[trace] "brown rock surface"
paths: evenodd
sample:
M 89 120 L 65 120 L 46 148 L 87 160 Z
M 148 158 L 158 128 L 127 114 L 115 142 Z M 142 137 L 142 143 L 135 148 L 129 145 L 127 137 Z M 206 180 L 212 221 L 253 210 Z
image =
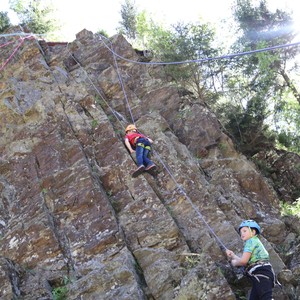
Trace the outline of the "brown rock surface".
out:
M 239 299 L 238 295 L 247 293 L 249 285 L 237 270 L 230 267 L 219 243 L 236 251 L 242 251 L 242 243 L 235 229 L 243 218 L 255 218 L 263 228 L 263 240 L 270 253 L 274 268 L 284 281 L 283 291 L 275 289 L 275 299 L 299 299 L 299 250 L 299 232 L 290 217 L 281 217 L 278 194 L 270 183 L 252 163 L 234 149 L 233 143 L 223 132 L 215 116 L 201 102 L 182 97 L 175 87 L 161 79 L 163 67 L 145 63 L 137 64 L 138 55 L 122 36 L 115 36 L 107 41 L 83 29 L 71 44 L 52 44 L 28 38 L 0 74 L 1 83 L 0 100 L 0 256 L 0 299 L 52 299 L 55 292 L 67 293 L 66 299 L 178 299 Z M 135 167 L 134 159 L 127 151 L 123 143 L 124 127 L 135 120 L 139 130 L 154 140 L 152 157 L 160 169 L 156 178 L 146 174 L 133 179 L 131 173 Z M 295 178 L 289 182 L 292 187 L 299 182 L 299 169 L 288 168 Z M 9 52 L 7 48 L 0 56 L 2 62 Z M 14 40 L 17 45 L 19 36 L 1 39 Z M 276 163 L 281 169 L 284 161 L 277 159 Z M 119 59 L 114 52 L 128 60 Z

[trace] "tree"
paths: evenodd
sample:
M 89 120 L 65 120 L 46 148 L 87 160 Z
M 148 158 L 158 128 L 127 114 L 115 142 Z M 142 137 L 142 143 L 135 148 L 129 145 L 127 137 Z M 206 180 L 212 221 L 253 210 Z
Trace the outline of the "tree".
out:
M 147 42 L 147 48 L 154 52 L 155 57 L 160 60 L 167 63 L 165 68 L 166 74 L 170 76 L 175 82 L 181 86 L 191 89 L 200 99 L 204 100 L 207 92 L 212 88 L 214 75 L 217 73 L 211 69 L 217 64 L 207 62 L 202 64 L 197 62 L 199 60 L 217 56 L 219 50 L 212 46 L 215 34 L 214 29 L 205 23 L 201 24 L 190 24 L 179 23 L 171 26 L 171 29 L 165 29 L 161 26 L 158 26 L 153 23 L 149 26 L 152 28 L 148 31 Z M 185 62 L 178 64 L 176 62 Z M 189 63 L 184 61 L 190 61 Z
M 136 19 L 136 41 L 137 47 L 142 47 L 142 49 L 146 49 L 147 39 L 147 35 L 148 37 L 151 32 L 151 27 L 155 27 L 150 25 L 154 23 L 153 22 L 151 19 L 149 21 L 148 18 L 146 11 L 142 11 L 142 12 L 137 14 Z
M 129 39 L 135 39 L 136 35 L 137 11 L 134 4 L 134 1 L 129 0 L 125 0 L 125 3 L 121 5 L 121 13 L 122 21 L 120 22 L 121 28 L 120 26 L 120 31 Z
M 293 20 L 290 14 L 278 9 L 273 13 L 269 11 L 266 4 L 266 0 L 261 0 L 257 7 L 251 5 L 251 0 L 237 0 L 237 5 L 234 14 L 237 21 L 243 34 L 238 42 L 242 45 L 243 50 L 255 50 L 261 47 L 269 47 L 277 45 L 290 43 L 295 38 L 297 33 L 293 27 Z M 267 67 L 270 67 L 272 71 L 279 74 L 293 93 L 300 105 L 300 95 L 290 79 L 286 71 L 286 62 L 289 60 L 294 58 L 299 52 L 299 48 L 294 47 L 289 49 L 275 52 L 273 51 L 268 52 L 265 56 L 269 58 L 269 63 Z M 254 55 L 251 57 L 256 64 L 258 57 Z M 253 64 L 248 65 L 253 67 Z
M 7 12 L 0 12 L 0 33 L 4 32 L 7 28 L 11 25 L 10 20 L 7 14 Z
M 40 0 L 11 0 L 10 4 L 11 4 L 10 8 L 15 11 L 19 19 L 22 26 L 26 26 L 30 31 L 34 33 L 43 34 L 48 33 L 55 30 L 59 28 L 58 21 L 53 18 L 53 14 L 54 10 L 51 5 L 44 1 Z
M 264 148 L 273 146 L 275 141 L 274 130 L 282 131 L 275 124 L 276 120 L 281 119 L 277 114 L 282 114 L 285 104 L 284 97 L 288 91 L 292 92 L 296 99 L 299 100 L 299 93 L 288 75 L 287 62 L 293 59 L 299 51 L 296 47 L 279 50 L 275 50 L 257 53 L 245 56 L 240 56 L 233 60 L 229 61 L 227 72 L 228 86 L 227 96 L 232 105 L 225 104 L 218 108 L 225 121 L 225 115 L 231 116 L 226 123 L 226 127 L 232 134 L 242 151 L 246 154 L 251 156 Z M 270 12 L 267 7 L 265 0 L 261 0 L 257 6 L 253 5 L 251 0 L 236 0 L 236 5 L 234 8 L 234 15 L 238 25 L 239 32 L 237 42 L 232 46 L 232 51 L 236 53 L 270 47 L 277 45 L 286 44 L 291 42 L 295 36 L 295 32 L 292 26 L 292 19 L 289 13 L 277 9 L 275 12 Z M 233 105 L 236 109 L 231 109 Z M 233 116 L 232 112 L 236 112 Z M 229 106 L 231 110 L 228 111 Z
M 107 37 L 105 38 L 109 38 L 109 36 L 107 32 L 105 30 L 101 29 L 96 32 L 96 33 L 101 35 L 102 36 Z
M 300 140 L 299 136 L 300 128 L 300 107 L 293 97 L 290 92 L 290 94 L 286 96 L 282 111 L 280 115 L 280 120 L 278 117 L 278 123 L 282 124 L 278 129 L 279 132 L 278 137 L 278 143 L 291 151 L 296 152 L 300 154 Z
M 133 2 L 129 0 L 125 0 L 125 4 L 122 5 L 121 13 L 122 19 L 120 31 L 133 41 L 130 41 L 138 47 L 143 47 L 143 50 L 147 49 L 151 52 L 151 56 L 166 62 L 180 62 L 188 60 L 197 60 L 203 58 L 211 57 L 219 53 L 212 45 L 215 32 L 208 24 L 186 24 L 180 23 L 172 25 L 170 29 L 166 29 L 162 26 L 156 24 L 147 14 L 145 10 L 138 14 Z M 208 90 L 208 86 L 214 83 L 213 77 L 216 72 L 211 70 L 212 65 L 217 65 L 213 63 L 202 65 L 196 63 L 173 64 L 175 65 L 168 64 L 165 69 L 167 76 L 175 81 L 179 85 L 190 88 L 200 97 L 204 100 L 204 95 Z

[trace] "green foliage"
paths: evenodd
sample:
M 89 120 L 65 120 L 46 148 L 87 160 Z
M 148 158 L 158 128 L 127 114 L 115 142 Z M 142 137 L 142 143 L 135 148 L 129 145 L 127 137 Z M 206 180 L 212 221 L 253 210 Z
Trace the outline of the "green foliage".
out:
M 49 191 L 45 188 L 43 188 L 42 191 L 43 194 L 47 194 L 48 192 Z
M 295 56 L 298 51 L 296 47 L 292 49 L 261 52 L 249 55 L 238 57 L 232 61 L 228 61 L 224 79 L 224 97 L 227 101 L 219 102 L 215 108 L 218 117 L 238 146 L 243 153 L 251 156 L 261 150 L 274 146 L 276 140 L 294 152 L 298 148 L 299 130 L 291 130 L 291 127 L 299 129 L 296 125 L 299 114 L 292 110 L 285 104 L 288 91 L 296 99 L 300 99 L 299 95 L 287 73 L 287 61 Z M 255 3 L 250 0 L 237 0 L 234 9 L 234 16 L 238 26 L 237 40 L 232 47 L 232 52 L 240 52 L 259 49 L 290 42 L 294 39 L 295 33 L 292 28 L 292 19 L 289 13 L 279 10 L 272 12 L 268 10 L 265 0 L 261 0 Z M 285 128 L 288 122 L 291 122 L 289 129 Z
M 247 300 L 247 296 L 245 296 L 245 292 L 242 290 L 235 290 L 235 294 L 237 297 L 237 299 L 242 300 Z
M 121 137 L 125 136 L 124 135 L 124 131 L 120 129 L 116 129 L 118 130 L 115 130 L 115 133 Z
M 162 27 L 153 25 L 152 34 L 149 38 L 149 43 L 151 50 L 154 50 L 157 56 L 164 61 L 176 61 L 195 60 L 212 56 L 217 54 L 217 51 L 212 45 L 215 32 L 207 23 L 199 24 L 189 24 L 179 23 L 172 26 L 171 29 L 165 29 Z
M 199 255 L 200 256 L 196 255 L 194 256 L 190 255 L 192 256 L 187 255 L 185 258 L 186 267 L 189 269 L 193 268 L 199 264 L 200 262 L 201 264 L 201 256 Z
M 67 285 L 70 281 L 70 279 L 66 276 L 64 276 L 62 282 L 60 282 L 64 285 L 58 286 L 54 286 L 56 287 L 52 288 L 52 295 L 54 300 L 67 300 L 68 290 Z
M 278 135 L 278 143 L 282 146 L 284 146 L 284 148 L 289 150 L 300 154 L 300 143 L 299 136 L 297 132 L 291 132 L 282 130 Z
M 104 98 L 97 96 L 99 95 L 96 95 L 95 100 L 96 103 L 101 106 L 101 108 L 107 107 L 107 105 L 103 99 Z
M 102 35 L 100 36 L 103 36 L 107 38 L 109 38 L 109 37 L 108 33 L 104 30 L 99 30 L 95 33 Z
M 279 144 L 278 146 L 282 148 L 283 147 L 288 150 L 293 152 L 300 153 L 300 140 L 299 136 L 300 128 L 300 106 L 294 98 L 290 97 L 286 97 L 286 101 L 282 103 L 282 105 L 280 108 L 280 114 L 278 114 L 276 122 L 282 125 L 278 128 L 280 128 L 277 139 Z
M 196 60 L 202 59 L 215 56 L 219 53 L 219 49 L 213 47 L 215 32 L 213 28 L 207 23 L 190 24 L 177 23 L 168 28 L 154 22 L 145 11 L 138 13 L 133 3 L 129 0 L 125 0 L 125 4 L 122 5 L 121 15 L 122 17 L 120 32 L 133 41 L 130 42 L 135 45 L 135 47 L 149 50 L 154 58 L 161 61 L 171 62 L 196 61 L 193 63 L 166 64 L 165 69 L 165 77 L 168 81 L 171 80 L 177 84 L 190 89 L 204 101 L 205 97 L 215 98 L 215 94 L 208 90 L 214 85 L 214 76 L 220 72 L 214 68 L 217 66 L 217 62 L 211 62 L 200 65 Z
M 121 5 L 121 13 L 122 21 L 120 22 L 121 28 L 120 26 L 120 31 L 129 39 L 135 39 L 136 37 L 137 30 L 136 26 L 137 22 L 137 11 L 134 5 L 134 2 L 130 0 L 125 0 L 125 3 Z
M 137 14 L 136 19 L 136 35 L 137 39 L 136 44 L 137 42 L 137 47 L 142 47 L 144 50 L 147 41 L 147 37 L 150 33 L 151 32 L 151 28 L 150 24 L 147 19 L 147 15 L 145 11 L 142 12 Z
M 289 215 L 296 216 L 300 217 L 300 198 L 298 198 L 297 201 L 296 201 L 292 204 L 287 203 L 282 201 L 280 202 L 281 210 L 282 215 Z
M 218 149 L 219 148 L 221 152 L 225 152 L 227 149 L 227 144 L 223 143 L 219 143 L 218 145 Z
M 150 23 L 151 32 L 149 31 L 147 38 L 147 48 L 151 50 L 156 58 L 162 61 L 171 63 L 165 65 L 164 69 L 168 78 L 172 78 L 174 82 L 181 86 L 192 90 L 199 98 L 204 100 L 209 87 L 213 86 L 214 76 L 217 72 L 215 62 L 201 64 L 197 63 L 197 60 L 205 59 L 209 57 L 213 57 L 217 55 L 219 51 L 212 45 L 214 40 L 215 30 L 205 23 L 201 24 L 190 24 L 179 23 L 168 29 Z M 192 61 L 189 63 L 182 63 L 185 61 Z
M 11 0 L 11 9 L 16 12 L 17 15 L 20 20 L 21 24 L 19 25 L 25 26 L 29 28 L 31 32 L 39 34 L 45 34 L 55 30 L 59 28 L 57 19 L 56 21 L 53 16 L 54 10 L 51 5 L 44 1 L 40 0 Z
M 10 20 L 7 14 L 7 12 L 0 12 L 0 33 L 4 32 L 7 28 L 11 25 Z
M 220 104 L 217 109 L 216 112 L 223 125 L 229 133 L 231 137 L 235 142 L 239 150 L 248 156 L 252 156 L 260 151 L 272 146 L 275 141 L 274 132 L 264 123 L 267 113 L 264 101 L 257 97 L 248 100 L 245 108 L 240 103 L 236 103 L 233 101 L 226 101 Z
M 240 38 L 240 43 L 244 42 L 253 49 L 257 43 L 264 41 L 268 41 L 268 43 L 284 43 L 291 40 L 295 33 L 292 25 L 293 21 L 290 13 L 278 9 L 274 12 L 271 12 L 268 8 L 266 0 L 261 0 L 255 3 L 253 0 L 236 0 L 236 4 L 234 7 L 234 16 L 243 34 Z
M 98 121 L 94 119 L 92 121 L 91 127 L 92 125 L 92 128 L 96 128 L 98 125 Z
M 258 167 L 263 174 L 264 176 L 269 177 L 270 177 L 270 176 L 274 171 L 269 165 L 266 161 L 253 158 L 252 161 L 253 159 L 253 161 Z
M 54 300 L 66 300 L 67 298 L 68 290 L 66 286 L 62 286 L 64 287 L 58 287 L 53 289 L 52 291 L 52 295 Z
M 108 119 L 111 123 L 113 121 L 115 117 L 113 115 L 109 115 L 108 118 Z

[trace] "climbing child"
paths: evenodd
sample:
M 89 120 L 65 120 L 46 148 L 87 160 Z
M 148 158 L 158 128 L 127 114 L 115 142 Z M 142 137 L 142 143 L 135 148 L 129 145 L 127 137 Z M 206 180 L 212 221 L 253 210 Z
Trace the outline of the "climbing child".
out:
M 272 289 L 275 284 L 275 275 L 272 267 L 269 261 L 269 255 L 267 251 L 258 237 L 261 231 L 259 225 L 255 221 L 251 220 L 246 220 L 241 223 L 239 227 L 239 231 L 241 238 L 245 243 L 243 253 L 241 257 L 235 255 L 233 251 L 227 249 L 226 253 L 228 257 L 231 261 L 232 266 L 245 266 L 245 275 L 250 278 L 252 283 L 252 287 L 250 296 L 249 300 L 272 300 Z
M 148 157 L 148 155 L 151 150 L 151 143 L 154 143 L 151 139 L 140 133 L 138 131 L 135 125 L 131 124 L 126 127 L 125 134 L 126 132 L 125 139 L 125 144 L 129 151 L 132 153 L 136 152 L 136 158 L 138 167 L 135 171 L 132 176 L 136 177 L 142 173 L 144 171 L 148 171 L 152 174 L 156 167 L 155 165 Z

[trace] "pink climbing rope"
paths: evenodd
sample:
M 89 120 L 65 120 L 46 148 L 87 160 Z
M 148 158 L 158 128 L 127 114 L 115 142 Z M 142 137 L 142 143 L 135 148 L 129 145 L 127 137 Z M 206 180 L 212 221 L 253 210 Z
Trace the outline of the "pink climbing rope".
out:
M 14 42 L 15 41 L 11 41 L 4 44 L 2 44 L 1 43 L 0 48 L 5 47 L 5 46 L 10 44 Z
M 25 39 L 35 38 L 32 36 L 28 36 L 26 37 L 21 37 L 19 38 L 20 42 L 19 43 L 15 48 L 14 50 L 4 63 L 2 65 L 0 68 L 0 73 L 8 63 L 13 57 L 17 51 L 21 46 L 24 43 Z

